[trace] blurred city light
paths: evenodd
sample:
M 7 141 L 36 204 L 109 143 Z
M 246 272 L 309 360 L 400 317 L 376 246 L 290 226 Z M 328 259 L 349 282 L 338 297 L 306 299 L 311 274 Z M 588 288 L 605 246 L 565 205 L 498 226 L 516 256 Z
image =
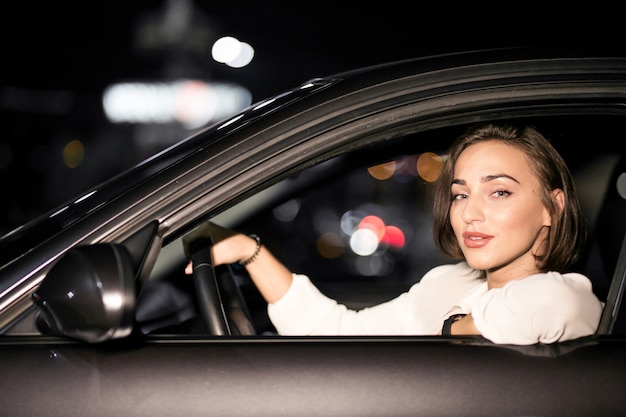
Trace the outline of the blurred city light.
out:
M 368 215 L 363 218 L 359 223 L 358 229 L 368 229 L 374 232 L 377 238 L 377 241 L 379 241 L 383 238 L 385 231 L 385 225 L 383 221 L 380 217 L 372 215 Z
M 85 149 L 83 143 L 79 140 L 72 140 L 66 144 L 63 150 L 63 160 L 66 166 L 72 169 L 78 167 L 83 160 L 85 153 Z
M 212 56 L 214 60 L 221 63 L 225 63 L 233 60 L 237 58 L 240 52 L 241 48 L 241 44 L 238 39 L 230 36 L 226 36 L 219 39 L 213 44 L 212 51 Z
M 237 57 L 231 60 L 226 62 L 226 66 L 227 65 L 233 68 L 241 68 L 248 65 L 252 60 L 254 56 L 254 49 L 248 43 L 242 42 L 240 52 Z
M 404 247 L 405 241 L 405 234 L 400 228 L 396 226 L 389 225 L 385 227 L 384 233 L 381 239 L 381 243 L 384 243 L 392 247 L 399 248 Z
M 339 235 L 331 232 L 327 232 L 322 234 L 318 239 L 316 244 L 317 252 L 324 258 L 329 259 L 333 259 L 337 258 L 343 254 L 345 247 L 344 243 Z
M 367 256 L 371 255 L 378 249 L 378 245 L 379 241 L 378 237 L 374 231 L 368 228 L 359 229 L 353 233 L 350 239 L 350 246 L 354 253 L 361 256 Z
M 230 36 L 226 36 L 219 39 L 213 44 L 212 51 L 212 56 L 215 61 L 222 63 L 234 68 L 241 68 L 249 64 L 252 60 L 254 56 L 254 49 L 247 43 L 239 41 L 237 38 Z
M 150 83 L 132 82 L 115 84 L 106 88 L 103 97 L 103 105 L 106 116 L 112 123 L 165 123 L 178 122 L 188 129 L 198 128 L 208 123 L 220 120 L 235 114 L 251 104 L 251 93 L 243 87 L 231 84 L 209 83 L 197 80 L 181 80 L 173 82 Z
M 397 163 L 394 161 L 389 162 L 370 167 L 368 169 L 369 174 L 374 178 L 380 180 L 385 180 L 391 178 L 395 172 Z
M 340 223 L 340 228 L 343 233 L 350 236 L 356 231 L 361 220 L 365 215 L 365 214 L 357 210 L 351 210 L 344 213 L 341 218 Z
M 363 257 L 356 259 L 353 266 L 359 275 L 366 276 L 386 276 L 390 274 L 394 267 L 394 262 L 391 258 L 388 253 L 380 252 L 374 252 L 371 256 Z
M 443 158 L 432 152 L 425 152 L 417 156 L 412 155 L 396 160 L 369 167 L 368 172 L 370 176 L 378 180 L 386 180 L 392 178 L 399 182 L 406 182 L 417 175 L 427 182 L 431 183 L 437 180 L 443 167 Z
M 421 178 L 428 182 L 435 182 L 439 177 L 441 173 L 443 166 L 443 159 L 438 155 L 434 153 L 430 152 L 425 152 L 418 157 L 417 164 L 417 171 Z
M 353 210 L 345 212 L 341 219 L 340 227 L 343 232 L 349 236 L 349 244 L 352 251 L 356 254 L 362 256 L 369 256 L 373 254 L 381 248 L 381 244 L 398 249 L 402 249 L 405 244 L 405 234 L 399 226 L 386 225 L 384 221 L 379 216 L 373 215 L 366 215 L 361 211 Z
M 297 215 L 300 209 L 300 201 L 296 199 L 292 199 L 288 201 L 273 209 L 274 217 L 283 222 L 288 222 L 294 219 Z

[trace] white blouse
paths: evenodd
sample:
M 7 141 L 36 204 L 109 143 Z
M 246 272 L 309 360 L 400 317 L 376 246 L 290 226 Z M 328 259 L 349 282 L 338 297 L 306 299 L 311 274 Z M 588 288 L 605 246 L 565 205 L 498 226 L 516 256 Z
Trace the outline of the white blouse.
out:
M 322 294 L 305 275 L 293 274 L 293 281 L 287 293 L 278 301 L 268 306 L 268 313 L 279 334 L 284 335 L 436 335 L 440 333 L 444 320 L 452 314 L 471 313 L 476 327 L 484 337 L 495 343 L 525 345 L 539 343 L 550 343 L 572 339 L 593 334 L 598 326 L 603 306 L 593 293 L 591 283 L 587 277 L 577 273 L 562 274 L 554 272 L 531 275 L 521 280 L 513 281 L 500 288 L 488 290 L 486 281 L 477 277 L 475 273 L 465 262 L 443 265 L 433 268 L 406 292 L 387 302 L 358 311 L 351 310 Z

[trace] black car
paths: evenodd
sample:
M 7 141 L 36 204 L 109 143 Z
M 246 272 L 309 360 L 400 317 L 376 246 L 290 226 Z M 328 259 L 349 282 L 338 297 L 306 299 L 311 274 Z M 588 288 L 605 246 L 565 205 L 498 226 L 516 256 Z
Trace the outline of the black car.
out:
M 194 416 L 198 415 L 329 416 L 613 416 L 626 415 L 626 311 L 622 302 L 626 281 L 626 57 L 619 54 L 518 48 L 443 55 L 391 63 L 307 81 L 294 89 L 254 104 L 238 115 L 203 130 L 30 223 L 5 235 L 0 241 L 0 414 L 14 416 Z M 530 124 L 546 135 L 565 158 L 577 182 L 590 233 L 585 254 L 575 269 L 591 278 L 594 290 L 606 305 L 596 334 L 572 341 L 524 346 L 495 344 L 478 336 L 367 336 L 287 337 L 278 335 L 267 317 L 266 304 L 239 265 L 220 266 L 191 277 L 184 274 L 185 264 L 199 252 L 198 232 L 208 221 L 259 237 L 291 270 L 306 273 L 323 292 L 356 309 L 388 300 L 411 287 L 432 266 L 450 261 L 436 251 L 431 230 L 433 178 L 431 166 L 457 136 L 474 123 L 501 120 Z M 353 244 L 350 230 L 368 215 L 390 227 L 392 238 L 366 251 Z

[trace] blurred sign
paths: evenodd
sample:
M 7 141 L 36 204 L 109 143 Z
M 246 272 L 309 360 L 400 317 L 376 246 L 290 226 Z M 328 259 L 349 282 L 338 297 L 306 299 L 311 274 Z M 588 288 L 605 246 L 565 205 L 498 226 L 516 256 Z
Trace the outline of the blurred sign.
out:
M 114 84 L 105 89 L 103 100 L 104 111 L 108 119 L 114 123 L 167 123 L 178 122 L 187 129 L 194 129 L 209 123 L 224 119 L 237 113 L 251 104 L 251 93 L 243 87 L 234 84 L 212 83 L 196 80 L 182 80 L 169 83 L 148 83 L 138 82 Z

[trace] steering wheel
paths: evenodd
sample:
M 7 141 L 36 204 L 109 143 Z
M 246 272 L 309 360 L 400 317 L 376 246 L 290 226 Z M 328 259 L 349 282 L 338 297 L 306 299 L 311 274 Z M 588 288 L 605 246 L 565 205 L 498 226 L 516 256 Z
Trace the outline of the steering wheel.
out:
M 209 335 L 254 335 L 255 331 L 243 296 L 230 267 L 225 265 L 214 267 L 211 256 L 212 239 L 204 236 L 188 241 L 188 251 L 193 267 L 193 280 L 201 316 L 206 326 Z

